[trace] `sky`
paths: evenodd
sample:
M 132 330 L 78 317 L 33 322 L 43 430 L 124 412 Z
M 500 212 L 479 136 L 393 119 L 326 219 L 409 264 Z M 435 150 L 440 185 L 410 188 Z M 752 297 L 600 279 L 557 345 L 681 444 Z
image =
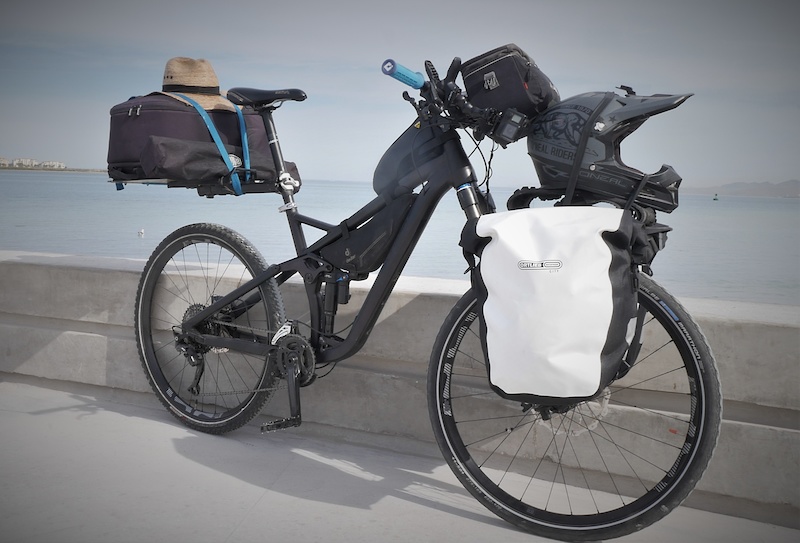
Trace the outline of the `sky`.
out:
M 285 157 L 297 163 L 302 177 L 309 179 L 368 181 L 383 152 L 414 119 L 414 111 L 400 96 L 406 87 L 381 73 L 380 66 L 387 57 L 420 72 L 428 58 L 444 73 L 453 57 L 468 59 L 507 43 L 515 43 L 530 55 L 555 84 L 563 98 L 590 91 L 609 91 L 624 83 L 641 94 L 694 92 L 694 96 L 677 109 L 652 118 L 621 145 L 625 163 L 650 174 L 664 163 L 672 165 L 690 186 L 715 186 L 735 182 L 778 182 L 800 178 L 794 160 L 800 151 L 800 3 L 781 0 L 474 0 L 406 1 L 139 0 L 121 3 L 104 0 L 6 0 L 0 10 L 0 157 L 61 161 L 74 168 L 106 168 L 110 107 L 133 96 L 160 90 L 165 61 L 178 55 L 210 60 L 223 87 L 302 88 L 309 96 L 305 102 L 284 104 L 275 117 Z M 523 140 L 499 151 L 494 158 L 492 183 L 505 186 L 536 185 L 536 177 Z

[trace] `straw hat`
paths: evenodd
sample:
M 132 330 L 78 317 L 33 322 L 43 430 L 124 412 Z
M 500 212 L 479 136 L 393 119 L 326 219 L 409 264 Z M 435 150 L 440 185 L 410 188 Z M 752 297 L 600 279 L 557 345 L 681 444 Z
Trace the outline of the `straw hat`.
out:
M 180 93 L 185 95 L 197 102 L 206 110 L 213 110 L 218 109 L 234 111 L 234 105 L 220 94 L 219 81 L 209 61 L 202 59 L 195 59 L 184 57 L 175 57 L 167 61 L 163 77 L 162 92 L 167 93 Z M 169 94 L 175 98 L 184 102 L 186 102 L 174 94 Z

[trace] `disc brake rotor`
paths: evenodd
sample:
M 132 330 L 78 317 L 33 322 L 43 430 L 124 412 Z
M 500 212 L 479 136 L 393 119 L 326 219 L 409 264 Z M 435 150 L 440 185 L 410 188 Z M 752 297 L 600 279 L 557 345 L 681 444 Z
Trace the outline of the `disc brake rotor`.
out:
M 610 388 L 606 387 L 603 392 L 592 400 L 580 403 L 563 413 L 553 413 L 549 420 L 539 419 L 538 424 L 547 428 L 555 435 L 564 435 L 577 436 L 595 429 L 608 413 L 608 406 L 611 394 Z

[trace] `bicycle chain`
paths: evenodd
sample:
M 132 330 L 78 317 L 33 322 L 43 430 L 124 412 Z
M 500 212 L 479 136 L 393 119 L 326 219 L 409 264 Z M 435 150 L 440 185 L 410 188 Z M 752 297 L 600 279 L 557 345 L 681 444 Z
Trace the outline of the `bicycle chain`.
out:
M 198 398 L 213 396 L 221 396 L 245 394 L 274 391 L 287 388 L 285 384 L 271 387 L 255 389 L 238 390 L 223 392 L 205 392 L 193 395 L 193 397 Z M 269 330 L 246 326 L 216 319 L 207 319 L 208 322 L 230 328 L 234 328 L 254 332 L 260 332 L 266 335 L 272 332 Z M 228 352 L 228 348 L 212 348 L 211 351 L 217 353 Z
M 207 323 L 208 322 L 221 325 L 229 328 L 233 328 L 245 330 L 253 332 L 261 332 L 265 334 L 275 333 L 271 330 L 258 328 L 245 326 L 240 324 L 235 324 L 229 321 L 224 321 L 217 319 L 207 319 Z
M 254 389 L 241 390 L 224 392 L 205 392 L 193 395 L 193 397 L 216 396 L 234 395 L 243 394 L 247 394 L 251 393 L 275 391 L 288 388 L 285 384 L 266 388 Z
M 266 388 L 239 390 L 223 392 L 205 392 L 194 395 L 194 397 L 217 396 L 233 395 L 275 391 L 288 388 L 284 381 L 279 381 L 284 384 Z M 265 335 L 275 332 L 266 329 L 251 327 L 239 324 L 235 324 L 228 321 L 224 321 L 217 319 L 208 319 L 208 322 L 238 329 L 254 332 L 259 332 Z M 227 352 L 227 349 L 223 349 L 212 348 L 212 352 Z
M 206 392 L 197 394 L 193 397 L 219 396 L 245 394 L 263 392 L 275 391 L 288 388 L 284 381 L 281 381 L 284 385 L 277 385 L 272 387 L 255 389 L 239 390 L 223 392 Z M 254 333 L 260 333 L 266 336 L 275 332 L 272 330 L 252 327 L 212 318 L 207 320 L 207 322 L 230 328 L 248 331 Z M 227 348 L 212 348 L 212 352 L 218 353 L 223 352 L 228 352 Z

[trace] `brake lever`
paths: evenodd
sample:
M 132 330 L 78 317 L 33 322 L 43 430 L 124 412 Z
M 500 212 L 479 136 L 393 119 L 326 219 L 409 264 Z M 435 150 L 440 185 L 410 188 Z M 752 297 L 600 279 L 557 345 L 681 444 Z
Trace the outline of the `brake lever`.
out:
M 432 96 L 436 105 L 442 106 L 443 104 L 440 94 L 442 87 L 442 82 L 434 65 L 429 59 L 424 62 L 426 72 L 429 78 Z
M 461 61 L 460 57 L 454 57 L 454 58 L 449 67 L 444 81 L 442 87 L 445 94 L 445 101 L 449 104 L 453 103 L 455 96 L 461 94 L 461 89 L 457 86 L 455 82 L 461 67 Z
M 449 68 L 445 79 L 445 83 L 455 83 L 455 80 L 461 68 L 461 61 L 460 57 L 455 57 L 452 62 Z
M 402 95 L 403 99 L 407 101 L 413 106 L 416 111 L 418 115 L 421 114 L 421 109 L 416 100 L 412 97 L 410 95 L 407 91 L 404 91 Z

